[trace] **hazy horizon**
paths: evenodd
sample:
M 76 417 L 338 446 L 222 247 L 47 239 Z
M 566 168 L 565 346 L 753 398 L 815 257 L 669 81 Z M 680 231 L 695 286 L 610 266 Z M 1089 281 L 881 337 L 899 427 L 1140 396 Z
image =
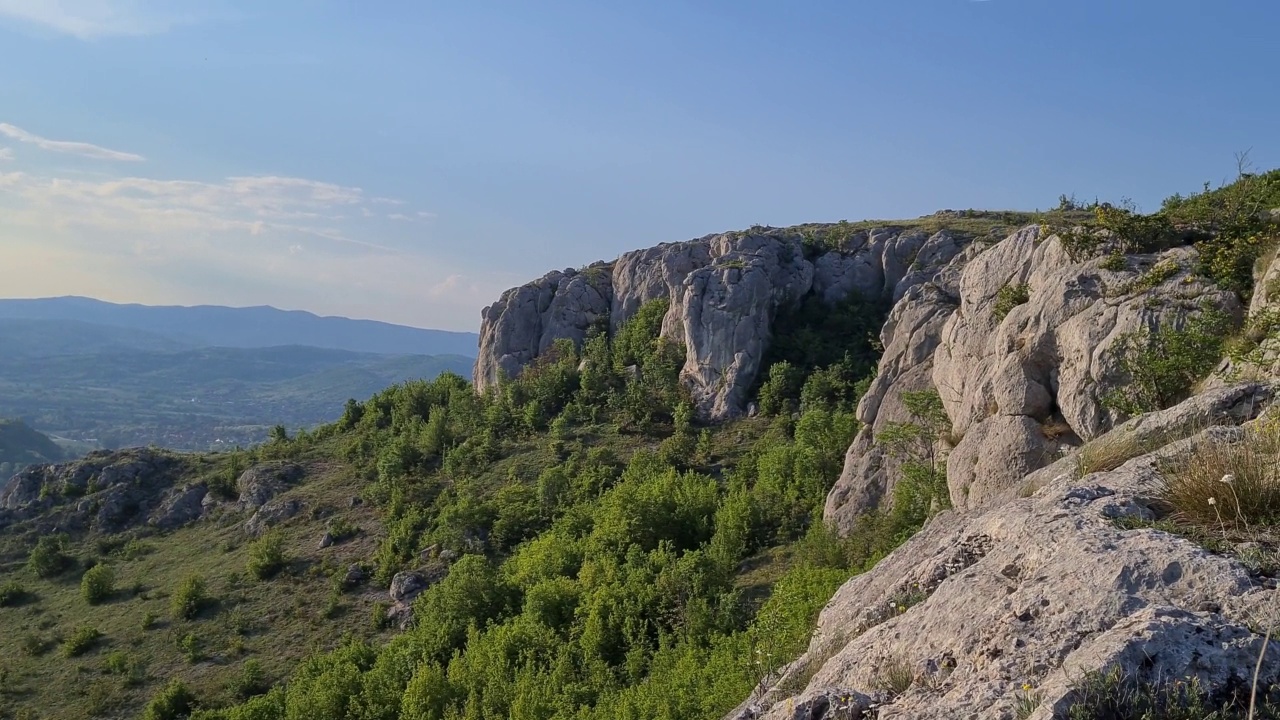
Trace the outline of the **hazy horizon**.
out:
M 476 331 L 481 309 L 509 287 L 557 269 L 608 260 L 630 249 L 758 224 L 911 218 L 945 208 L 1037 209 L 1055 205 L 1060 194 L 1133 200 L 1149 211 L 1167 194 L 1191 192 L 1234 175 L 1233 153 L 1249 149 L 1259 169 L 1280 165 L 1269 52 L 1280 5 L 1250 0 L 1208 10 L 1192 0 L 1074 3 L 950 0 L 880 5 L 658 2 L 623 8 L 580 2 L 449 6 L 283 1 L 266 6 L 234 0 L 176 4 L 136 0 L 0 1 L 0 232 L 6 251 L 0 282 L 9 296 L 86 296 L 123 304 L 269 306 L 434 329 Z

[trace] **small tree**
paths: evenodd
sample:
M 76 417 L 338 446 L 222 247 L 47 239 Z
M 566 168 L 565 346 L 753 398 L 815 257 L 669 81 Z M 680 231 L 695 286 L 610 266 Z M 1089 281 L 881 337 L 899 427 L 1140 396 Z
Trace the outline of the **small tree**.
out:
M 944 507 L 950 503 L 946 482 L 946 464 L 939 447 L 940 438 L 952 427 L 937 391 L 908 391 L 901 394 L 901 398 L 911 417 L 910 422 L 890 423 L 876 435 L 876 441 L 886 449 L 890 455 L 900 461 L 901 479 L 895 489 L 892 513 L 895 523 L 904 527 L 917 525 L 926 518 L 934 500 Z
M 249 557 L 247 569 L 252 576 L 261 580 L 266 580 L 276 575 L 286 566 L 288 561 L 284 550 L 283 535 L 277 530 L 272 530 L 253 543 L 249 549 Z
M 110 566 L 100 564 L 91 568 L 84 573 L 81 584 L 81 593 L 85 600 L 91 605 L 99 604 L 109 598 L 114 591 L 115 574 Z
M 68 536 L 64 533 L 40 537 L 28 558 L 28 567 L 38 576 L 42 578 L 48 578 L 56 576 L 64 571 L 71 565 L 72 559 L 66 552 L 68 545 Z
M 196 699 L 189 689 L 179 679 L 174 679 L 155 695 L 147 705 L 143 715 L 143 720 L 174 720 L 188 716 L 194 707 Z
M 171 610 L 174 617 L 180 620 L 189 620 L 195 618 L 210 601 L 203 578 L 199 575 L 192 574 L 186 577 L 181 583 L 171 599 Z

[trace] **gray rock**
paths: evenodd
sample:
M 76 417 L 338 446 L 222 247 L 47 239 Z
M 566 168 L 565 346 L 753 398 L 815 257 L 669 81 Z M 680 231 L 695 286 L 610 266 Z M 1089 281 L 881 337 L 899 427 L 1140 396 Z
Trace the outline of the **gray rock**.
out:
M 268 502 L 259 508 L 245 524 L 244 528 L 246 533 L 252 537 L 258 537 L 274 526 L 299 514 L 303 508 L 303 504 L 299 500 L 293 499 L 278 498 Z
M 239 492 L 238 506 L 242 509 L 253 510 L 261 507 L 277 495 L 301 479 L 305 473 L 304 469 L 295 463 L 280 461 L 273 461 L 256 465 L 244 471 L 236 481 Z
M 203 502 L 208 494 L 207 487 L 203 484 L 194 484 L 170 491 L 162 502 L 160 506 L 152 515 L 150 523 L 155 526 L 162 529 L 172 529 L 196 520 L 202 516 L 205 508 Z
M 440 559 L 448 563 L 454 562 L 460 558 L 460 554 L 456 551 L 451 549 L 444 549 L 439 551 L 438 555 Z
M 345 587 L 354 587 L 359 585 L 364 582 L 366 578 L 366 574 L 363 568 L 360 564 L 356 563 L 349 566 L 343 580 Z
M 966 244 L 945 232 L 932 236 L 889 228 L 852 235 L 841 247 L 811 256 L 800 232 L 765 228 L 741 233 L 726 233 L 627 253 L 611 264 L 598 264 L 583 271 L 555 271 L 530 284 L 510 290 L 482 313 L 481 343 L 475 371 L 475 384 L 482 391 L 504 374 L 513 378 L 561 337 L 580 343 L 590 329 L 605 321 L 614 332 L 646 302 L 665 298 L 670 304 L 660 332 L 665 339 L 684 344 L 686 356 L 680 379 L 690 392 L 700 417 L 716 422 L 744 413 L 746 394 L 762 370 L 760 366 L 772 338 L 772 325 L 777 314 L 813 294 L 832 304 L 856 293 L 869 298 L 899 297 L 918 285 L 929 282 Z
M 333 536 L 329 532 L 325 532 L 317 545 L 319 549 L 325 549 L 331 547 L 334 543 Z
M 1102 259 L 1073 263 L 1056 237 L 1042 238 L 1036 226 L 1019 231 L 988 249 L 964 248 L 935 236 L 921 250 L 922 256 L 936 240 L 936 254 L 927 280 L 911 272 L 898 285 L 901 294 L 882 331 L 883 353 L 877 376 L 857 409 L 863 427 L 847 453 L 844 470 L 827 499 L 823 517 L 846 533 L 858 517 L 880 506 L 901 476 L 897 461 L 876 444 L 875 436 L 889 424 L 913 421 L 899 399 L 904 391 L 937 390 L 952 426 L 947 472 L 951 503 L 958 508 L 973 507 L 999 499 L 1031 471 L 1051 464 L 1078 443 L 1101 435 L 1121 419 L 1101 399 L 1127 382 L 1117 359 L 1116 345 L 1123 336 L 1149 326 L 1177 325 L 1206 304 L 1238 316 L 1242 310 L 1235 295 L 1210 286 L 1195 271 L 1198 261 L 1194 247 L 1180 247 L 1159 254 L 1130 257 L 1128 271 L 1101 270 Z M 1175 263 L 1180 269 L 1155 287 L 1135 291 L 1135 280 L 1158 263 Z M 1003 288 L 1026 284 L 1029 300 L 996 318 L 995 306 Z
M 427 578 L 424 574 L 414 571 L 405 571 L 396 574 L 393 578 L 389 590 L 389 595 L 392 601 L 398 603 L 410 603 L 429 586 Z
M 1066 711 L 1074 683 L 1086 672 L 1117 666 L 1141 682 L 1193 677 L 1210 691 L 1247 686 L 1264 639 L 1249 629 L 1277 602 L 1276 589 L 1260 589 L 1243 565 L 1171 534 L 1152 529 L 1124 529 L 1111 519 L 1121 512 L 1146 513 L 1163 484 L 1159 468 L 1171 460 L 1190 461 L 1199 442 L 1237 438 L 1239 428 L 1213 426 L 1189 439 L 1177 439 L 1205 422 L 1244 423 L 1265 409 L 1268 389 L 1248 385 L 1210 391 L 1172 409 L 1134 419 L 1112 431 L 1156 439 L 1153 450 L 1112 470 L 1077 479 L 1067 458 L 1025 477 L 1045 485 L 1029 499 L 1009 492 L 969 512 L 947 511 L 936 516 L 922 531 L 874 567 L 843 585 L 823 610 L 806 654 L 757 691 L 753 714 L 727 717 L 781 720 L 831 687 L 872 694 L 879 669 L 888 661 L 916 668 L 917 688 L 895 699 L 885 699 L 879 717 L 934 719 L 1012 717 L 1019 686 L 1029 684 L 1043 701 L 1033 718 L 1047 720 Z M 1280 680 L 1280 656 L 1268 653 L 1261 672 L 1264 684 Z M 907 591 L 923 599 L 902 609 L 900 599 Z
M 612 297 L 611 276 L 607 266 L 596 266 L 579 273 L 572 270 L 553 272 L 534 282 L 505 292 L 497 302 L 483 310 L 479 349 L 474 376 L 478 392 L 496 383 L 503 376 L 515 379 L 525 366 L 550 348 L 556 339 L 567 338 L 581 344 L 591 327 L 608 319 Z

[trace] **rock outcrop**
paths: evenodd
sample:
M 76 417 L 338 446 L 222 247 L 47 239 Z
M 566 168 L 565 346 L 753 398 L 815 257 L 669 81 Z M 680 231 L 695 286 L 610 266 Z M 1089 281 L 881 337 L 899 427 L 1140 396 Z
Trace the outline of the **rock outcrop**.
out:
M 244 471 L 237 479 L 236 486 L 239 492 L 238 507 L 245 510 L 257 510 L 277 495 L 299 481 L 305 473 L 304 469 L 295 463 L 283 461 L 273 461 L 257 464 Z
M 898 299 L 881 334 L 885 350 L 876 379 L 857 410 L 864 427 L 848 452 L 844 473 L 828 498 L 824 517 L 846 532 L 858 516 L 876 508 L 892 491 L 898 477 L 893 459 L 874 440 L 888 424 L 912 421 L 901 401 L 903 391 L 937 390 L 951 424 L 947 477 L 951 503 L 957 508 L 978 507 L 992 500 L 1028 473 L 1047 464 L 1079 444 L 1110 429 L 1119 417 L 1103 400 L 1128 380 L 1119 365 L 1117 345 L 1127 335 L 1168 325 L 1178 326 L 1209 306 L 1238 319 L 1243 311 L 1235 294 L 1214 287 L 1196 273 L 1197 255 L 1192 247 L 1179 247 L 1157 254 L 1128 256 L 1119 270 L 1103 259 L 1074 263 L 1057 237 L 1042 237 L 1039 227 L 1029 227 L 986 249 L 952 253 L 930 281 L 911 286 Z
M 725 233 L 625 254 L 610 264 L 597 264 L 580 271 L 557 271 L 523 287 L 511 289 L 483 312 L 480 349 L 474 379 L 481 392 L 503 376 L 515 377 L 561 338 L 580 343 L 594 327 L 615 331 L 645 303 L 661 299 L 669 302 L 661 336 L 684 345 L 686 355 L 681 377 L 703 419 L 722 420 L 744 413 L 747 393 L 756 381 L 771 340 L 776 316 L 814 295 L 826 303 L 837 303 L 856 293 L 866 299 L 899 299 L 911 288 L 927 281 L 962 249 L 966 241 L 943 231 L 934 235 L 890 228 L 850 234 L 821 246 L 799 231 L 763 228 L 741 233 Z
M 1208 690 L 1248 687 L 1264 638 L 1249 628 L 1275 621 L 1260 614 L 1280 606 L 1274 583 L 1264 583 L 1235 560 L 1211 553 L 1189 541 L 1155 529 L 1127 529 L 1117 519 L 1158 517 L 1163 463 L 1190 462 L 1200 442 L 1238 442 L 1244 431 L 1235 425 L 1262 413 L 1274 395 L 1269 386 L 1245 385 L 1207 391 L 1174 408 L 1132 420 L 1110 432 L 1111 437 L 1161 446 L 1108 471 L 1079 476 L 1074 455 L 1034 472 L 983 510 L 944 512 L 872 570 L 846 583 L 823 610 L 807 653 L 761 687 L 731 718 L 798 719 L 800 708 L 842 697 L 870 698 L 879 704 L 879 718 L 1014 718 L 1019 700 L 1035 705 L 1034 720 L 1049 720 L 1067 709 L 1073 687 L 1085 673 L 1118 666 L 1140 683 L 1195 678 Z M 907 667 L 913 687 L 895 698 L 885 692 L 882 667 Z M 1261 667 L 1261 683 L 1280 680 L 1280 655 L 1268 653 Z
M 64 529 L 92 529 L 104 532 L 116 532 L 130 525 L 142 523 L 156 507 L 165 501 L 164 493 L 182 474 L 185 467 L 181 458 L 171 453 L 144 448 L 119 451 L 96 451 L 77 461 L 53 465 L 32 465 L 10 478 L 0 490 L 0 527 L 45 516 L 49 526 Z

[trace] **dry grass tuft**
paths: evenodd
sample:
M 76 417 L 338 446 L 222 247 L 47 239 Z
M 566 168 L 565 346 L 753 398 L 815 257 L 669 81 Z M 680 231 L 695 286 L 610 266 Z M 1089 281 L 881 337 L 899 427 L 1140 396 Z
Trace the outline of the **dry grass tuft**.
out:
M 886 659 L 877 669 L 873 679 L 873 684 L 875 688 L 895 698 L 906 693 L 915 684 L 915 674 L 910 662 L 901 656 L 894 656 Z
M 1224 439 L 1208 439 L 1198 444 L 1189 458 L 1161 467 L 1167 483 L 1164 498 L 1172 508 L 1176 520 L 1226 532 L 1241 533 L 1254 527 L 1280 524 L 1280 424 L 1273 420 L 1259 423 L 1246 429 L 1244 438 L 1234 441 Z

